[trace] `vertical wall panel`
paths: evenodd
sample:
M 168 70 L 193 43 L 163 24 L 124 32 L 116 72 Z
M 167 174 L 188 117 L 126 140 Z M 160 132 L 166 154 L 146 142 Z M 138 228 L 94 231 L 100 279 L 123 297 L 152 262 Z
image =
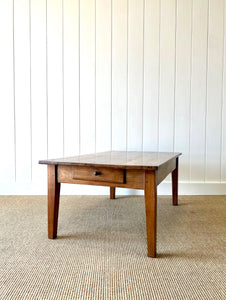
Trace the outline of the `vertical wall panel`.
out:
M 32 120 L 32 180 L 37 182 L 41 178 L 46 176 L 46 170 L 38 165 L 38 160 L 47 157 L 47 112 L 46 81 L 46 0 L 35 1 L 37 0 L 32 0 L 31 3 L 31 80 Z
M 65 156 L 71 156 L 79 154 L 79 0 L 64 0 L 63 23 L 63 29 L 64 43 L 63 47 L 64 71 L 64 152 Z
M 160 70 L 159 111 L 159 151 L 173 151 L 174 139 L 174 91 L 175 69 L 175 32 L 176 10 L 176 0 L 167 0 L 165 1 L 161 1 L 161 16 L 160 57 Z
M 209 5 L 209 24 L 208 63 L 207 86 L 207 105 L 206 128 L 206 174 L 205 176 L 207 181 L 214 181 L 219 182 L 221 174 L 220 158 L 221 156 L 221 128 L 222 122 L 221 118 L 222 102 L 222 87 L 223 43 L 223 31 L 224 27 L 223 24 L 224 16 L 223 18 L 224 10 L 224 0 L 210 0 Z
M 128 86 L 128 130 L 127 134 L 128 144 L 128 150 L 142 150 L 143 144 L 143 128 L 142 126 L 143 122 L 142 118 L 143 108 L 143 1 L 138 2 L 134 0 L 129 0 L 128 14 L 129 18 L 128 23 Z
M 1 38 L 0 57 L 0 166 L 0 182 L 3 194 L 12 185 L 11 194 L 28 186 L 45 183 L 47 170 L 37 163 L 39 159 L 65 156 L 109 150 L 179 151 L 183 153 L 180 159 L 180 181 L 193 183 L 226 183 L 226 81 L 225 0 L 65 0 L 1 0 L 0 5 L 0 33 Z M 224 186 L 219 188 L 221 192 Z
M 226 6 L 225 4 L 224 11 L 224 41 L 223 66 L 223 80 L 222 107 L 222 119 L 221 138 L 221 182 L 226 182 L 226 116 L 225 118 L 226 114 L 226 20 L 225 16 L 226 12 Z
M 160 29 L 160 0 L 146 0 L 145 2 L 144 45 L 144 96 L 143 119 L 143 147 L 144 151 L 157 151 L 158 147 L 158 123 L 159 83 L 159 47 L 160 37 L 159 33 Z
M 191 41 L 192 19 L 192 0 L 179 0 L 177 6 L 177 21 L 176 44 L 176 71 L 175 94 L 175 139 L 174 150 L 183 153 L 180 159 L 180 179 L 184 181 L 189 181 L 190 175 L 189 143 L 190 141 L 190 90 L 191 84 L 190 80 L 191 76 Z
M 80 2 L 80 127 L 81 125 L 80 133 L 81 141 L 80 147 L 81 153 L 91 153 L 95 151 L 95 105 L 95 61 L 95 0 L 85 0 Z
M 30 103 L 30 23 L 29 25 L 30 17 L 29 0 L 23 0 L 19 1 L 14 1 L 14 21 L 15 55 L 15 109 L 16 131 L 16 180 L 19 182 L 31 182 L 31 116 L 30 112 L 31 108 Z
M 13 1 L 6 0 L 2 0 L 0 3 L 0 34 L 1 38 L 0 55 L 0 86 L 1 84 L 0 93 L 0 144 L 1 142 L 0 151 L 0 163 L 1 167 L 0 176 L 0 182 L 13 182 L 15 179 L 15 162 L 14 139 L 14 86 L 13 77 L 14 79 L 13 70 Z
M 116 0 L 112 2 L 112 150 L 126 150 L 127 132 L 127 37 L 127 0 Z
M 208 0 L 201 0 L 199 1 L 193 1 L 193 24 L 192 47 L 192 66 L 191 89 L 191 119 L 190 142 L 190 156 L 191 170 L 190 175 L 191 181 L 203 182 L 205 177 L 205 129 L 206 107 L 206 83 L 207 61 L 207 41 L 208 19 Z
M 111 129 L 111 123 L 112 119 L 111 114 L 111 96 L 112 92 L 111 79 L 111 15 L 111 0 L 96 0 L 96 151 L 105 151 L 110 150 L 111 146 L 111 140 L 112 136 Z
M 221 165 L 221 182 L 226 182 L 226 118 L 224 117 L 223 117 L 222 122 L 222 144 Z M 222 112 L 222 116 L 224 116 L 226 115 L 226 103 L 225 96 L 224 94 L 223 108 Z M 224 87 L 225 85 L 226 83 L 224 83 Z
M 48 51 L 47 55 L 48 59 L 48 157 L 62 157 L 63 155 L 63 111 L 64 107 L 63 102 L 63 93 L 62 54 L 62 0 L 48 0 L 47 11 L 47 34 L 48 42 L 47 47 Z

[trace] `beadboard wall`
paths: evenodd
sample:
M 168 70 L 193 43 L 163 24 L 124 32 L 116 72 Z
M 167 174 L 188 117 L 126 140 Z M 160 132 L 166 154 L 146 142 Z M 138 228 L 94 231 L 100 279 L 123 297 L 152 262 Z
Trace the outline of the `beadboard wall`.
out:
M 179 194 L 226 194 L 226 38 L 225 0 L 67 0 L 0 0 L 0 7 L 0 194 L 46 194 L 46 167 L 37 163 L 39 159 L 67 156 L 110 150 L 178 151 L 184 154 L 180 159 Z M 70 194 L 105 194 L 109 192 L 107 188 L 64 185 L 61 193 Z M 159 194 L 170 194 L 170 177 L 159 187 Z M 134 191 L 126 191 L 120 190 L 119 193 L 134 193 Z

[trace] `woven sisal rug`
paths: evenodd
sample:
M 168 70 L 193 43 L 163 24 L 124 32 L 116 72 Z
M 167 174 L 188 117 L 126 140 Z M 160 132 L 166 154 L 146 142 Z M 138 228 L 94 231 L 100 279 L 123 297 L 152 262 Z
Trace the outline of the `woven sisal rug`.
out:
M 144 201 L 143 197 L 119 197 L 115 200 L 110 200 L 104 196 L 79 196 L 61 197 L 58 233 L 58 238 L 54 240 L 47 240 L 47 208 L 46 197 L 40 196 L 11 197 L 0 197 L 0 299 L 124 299 L 222 299 L 226 299 L 226 196 L 215 196 L 201 197 L 193 196 L 179 197 L 179 207 L 172 207 L 170 197 L 158 197 L 158 231 L 157 249 L 158 257 L 154 259 L 147 257 Z

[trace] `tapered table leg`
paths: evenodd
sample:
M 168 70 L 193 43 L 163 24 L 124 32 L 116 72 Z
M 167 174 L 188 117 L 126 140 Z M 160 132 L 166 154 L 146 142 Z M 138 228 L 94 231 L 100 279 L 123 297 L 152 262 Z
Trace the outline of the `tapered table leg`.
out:
M 178 158 L 176 158 L 176 167 L 172 173 L 172 204 L 175 206 L 179 205 L 178 204 Z
M 110 187 L 110 199 L 115 199 L 115 187 Z
M 147 242 L 148 257 L 156 257 L 156 248 L 157 220 L 157 191 L 156 178 L 155 171 L 151 171 L 147 170 L 145 172 L 145 198 L 146 220 Z
M 48 237 L 49 239 L 53 239 L 57 237 L 58 216 L 59 211 L 59 207 L 60 187 L 60 183 L 57 182 L 57 166 L 53 165 L 48 165 Z

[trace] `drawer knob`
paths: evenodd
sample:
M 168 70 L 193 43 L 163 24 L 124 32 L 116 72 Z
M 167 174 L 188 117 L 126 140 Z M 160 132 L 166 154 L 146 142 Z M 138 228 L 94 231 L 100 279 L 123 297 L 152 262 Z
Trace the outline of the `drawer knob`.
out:
M 99 171 L 94 171 L 94 176 L 102 175 L 101 174 L 101 172 Z

